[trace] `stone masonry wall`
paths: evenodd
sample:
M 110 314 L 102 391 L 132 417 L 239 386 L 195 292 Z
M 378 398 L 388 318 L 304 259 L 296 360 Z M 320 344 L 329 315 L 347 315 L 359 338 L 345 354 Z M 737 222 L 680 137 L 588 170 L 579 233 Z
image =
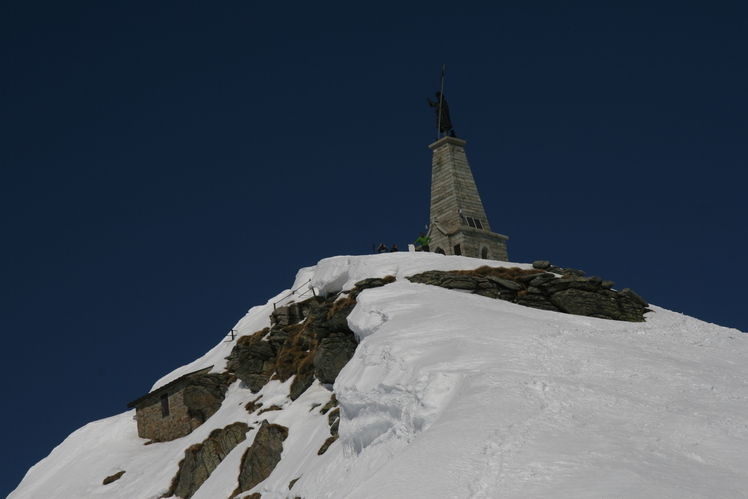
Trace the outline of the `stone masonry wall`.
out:
M 464 141 L 452 138 L 447 138 L 434 149 L 432 164 L 431 219 L 437 218 L 444 229 L 449 233 L 458 230 L 462 225 L 459 215 L 460 208 L 464 215 L 479 218 L 486 230 L 490 231 L 490 226 L 487 220 L 479 194 L 463 148 Z
M 190 417 L 187 407 L 184 403 L 183 397 L 184 389 L 169 393 L 169 416 L 162 417 L 160 397 L 155 397 L 153 402 L 137 410 L 137 417 L 138 437 L 146 438 L 156 442 L 169 441 L 187 435 L 200 424 Z
M 227 373 L 207 373 L 212 366 L 184 376 L 130 403 L 127 407 L 135 407 L 139 436 L 154 441 L 169 441 L 187 435 L 213 415 L 220 408 L 228 387 L 235 379 Z M 168 393 L 169 407 L 169 415 L 162 418 L 161 396 Z
M 431 224 L 429 234 L 431 238 L 430 251 L 441 252 L 447 255 L 460 254 L 464 256 L 502 261 L 507 261 L 506 236 L 492 232 L 486 215 L 463 147 L 466 141 L 451 137 L 446 137 L 429 146 L 433 150 L 430 219 Z M 471 227 L 466 217 L 474 218 L 480 221 L 482 229 Z M 459 244 L 459 254 L 455 248 Z
M 455 254 L 455 245 L 460 244 L 461 255 L 476 258 L 483 258 L 482 254 L 484 247 L 487 251 L 486 259 L 500 261 L 508 261 L 506 246 L 505 241 L 495 234 L 470 228 L 465 228 L 448 238 L 444 237 L 443 239 L 435 238 L 436 244 L 432 243 L 431 251 L 435 251 L 442 243 L 451 246 L 448 248 L 443 248 L 448 255 Z

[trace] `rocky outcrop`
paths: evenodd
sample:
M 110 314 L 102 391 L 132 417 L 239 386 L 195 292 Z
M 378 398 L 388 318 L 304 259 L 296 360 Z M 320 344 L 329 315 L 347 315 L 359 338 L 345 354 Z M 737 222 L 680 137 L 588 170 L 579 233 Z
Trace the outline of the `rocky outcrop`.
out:
M 644 313 L 649 311 L 647 302 L 627 287 L 619 292 L 611 289 L 614 283 L 595 276 L 586 277 L 583 271 L 556 267 L 545 261 L 537 261 L 532 269 L 481 267 L 472 271 L 427 271 L 408 278 L 411 282 L 422 283 L 473 293 L 483 296 L 505 300 L 533 308 L 614 320 L 637 322 L 644 322 Z
M 350 334 L 336 333 L 321 340 L 314 355 L 315 376 L 322 383 L 333 384 L 338 374 L 352 357 L 357 346 L 357 343 L 354 336 Z
M 126 472 L 123 470 L 116 473 L 114 474 L 105 478 L 102 483 L 104 484 L 102 485 L 107 485 L 113 482 L 119 480 L 125 473 Z
M 339 406 L 339 402 L 338 402 L 335 394 L 333 393 L 331 396 L 330 400 L 320 409 L 320 414 L 327 414 L 327 412 L 334 408 Z
M 317 379 L 323 383 L 333 383 L 339 372 L 352 357 L 357 345 L 355 336 L 348 326 L 347 317 L 356 305 L 356 298 L 362 290 L 382 286 L 393 281 L 395 277 L 366 279 L 358 282 L 352 290 L 327 297 L 314 297 L 302 302 L 280 307 L 271 314 L 271 326 L 250 336 L 240 337 L 228 358 L 227 369 L 243 381 L 252 392 L 256 393 L 271 379 L 287 380 L 294 376 L 289 395 L 294 401 Z
M 254 441 L 244 454 L 240 466 L 239 485 L 232 495 L 232 497 L 249 490 L 267 478 L 275 468 L 280 460 L 283 449 L 283 443 L 288 436 L 288 428 L 275 424 L 271 424 L 264 420 L 255 437 Z
M 208 478 L 220 463 L 238 444 L 246 439 L 246 433 L 252 428 L 242 422 L 238 422 L 221 429 L 214 430 L 206 440 L 199 444 L 193 445 L 186 450 L 184 459 L 180 462 L 177 474 L 174 478 L 167 496 L 175 496 L 185 499 L 189 499 Z
M 324 454 L 328 449 L 339 437 L 338 431 L 340 420 L 340 411 L 338 407 L 339 404 L 336 398 L 335 394 L 333 394 L 328 402 L 320 409 L 320 413 L 324 415 L 330 411 L 328 415 L 328 424 L 330 428 L 330 436 L 326 440 L 318 451 L 318 455 Z M 331 412 L 330 409 L 334 409 Z
M 275 366 L 275 359 L 277 355 L 277 349 L 268 341 L 262 341 L 270 330 L 268 328 L 250 336 L 244 336 L 239 338 L 228 358 L 227 370 L 235 375 L 246 384 L 254 394 L 269 381 Z
M 285 382 L 293 377 L 288 398 L 295 401 L 317 378 L 321 383 L 332 384 L 341 370 L 352 357 L 357 346 L 355 336 L 348 326 L 347 317 L 356 305 L 356 298 L 363 290 L 382 286 L 394 281 L 394 277 L 363 279 L 353 289 L 327 297 L 315 297 L 277 309 L 271 315 L 271 327 L 239 338 L 227 359 L 227 372 L 243 381 L 252 392 L 257 393 L 271 378 Z M 288 429 L 265 420 L 258 431 L 253 444 L 245 453 L 240 469 L 239 486 L 234 492 L 234 496 L 249 490 L 267 478 L 280 460 L 284 441 L 288 434 Z M 192 494 L 209 475 L 205 462 L 214 463 L 213 454 L 205 455 L 214 446 L 206 441 L 187 450 L 185 459 L 169 493 Z M 322 454 L 338 437 L 339 409 L 327 415 L 331 435 L 320 450 Z M 209 393 L 213 393 L 206 387 L 206 391 L 196 390 L 191 394 L 193 407 L 211 408 Z M 264 409 L 258 397 L 244 406 L 247 411 L 259 415 L 266 411 L 282 409 L 276 405 Z M 320 412 L 325 414 L 338 404 L 333 395 L 329 403 Z
M 309 300 L 302 302 L 294 302 L 282 307 L 279 307 L 271 313 L 271 323 L 282 326 L 286 326 L 300 323 L 307 318 L 312 307 L 311 301 Z
M 218 411 L 225 397 L 226 392 L 230 383 L 234 381 L 234 377 L 227 373 L 214 373 L 203 375 L 195 378 L 189 386 L 184 390 L 183 402 L 188 409 L 189 416 L 201 424 Z
M 258 401 L 262 398 L 262 394 L 255 399 L 249 402 L 245 405 L 245 410 L 247 410 L 250 414 L 256 411 L 260 408 L 262 407 L 263 403 Z
M 336 408 L 328 414 L 328 424 L 330 428 L 330 432 L 331 436 L 326 439 L 326 440 L 318 451 L 318 455 L 324 454 L 328 449 L 339 437 L 338 428 L 339 430 L 340 416 L 340 409 Z

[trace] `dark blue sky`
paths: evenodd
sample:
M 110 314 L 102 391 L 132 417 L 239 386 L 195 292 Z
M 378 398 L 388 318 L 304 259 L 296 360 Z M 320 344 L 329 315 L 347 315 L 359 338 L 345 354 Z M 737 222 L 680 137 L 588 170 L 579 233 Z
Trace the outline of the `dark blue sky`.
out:
M 633 289 L 653 304 L 748 332 L 745 304 L 748 135 L 748 8 L 746 2 L 493 2 L 363 2 L 57 2 L 11 1 L 0 4 L 0 123 L 3 349 L 5 446 L 12 450 L 0 476 L 0 495 L 10 493 L 28 469 L 84 423 L 123 412 L 128 402 L 146 393 L 159 377 L 203 354 L 255 304 L 260 304 L 292 284 L 297 269 L 338 254 L 370 254 L 373 242 L 408 244 L 428 222 L 431 152 L 427 147 L 435 137 L 434 116 L 426 101 L 438 88 L 441 63 L 448 65 L 445 89 L 457 135 L 467 141 L 466 151 L 493 230 L 507 235 L 511 261 L 547 259 L 560 266 L 578 268 Z

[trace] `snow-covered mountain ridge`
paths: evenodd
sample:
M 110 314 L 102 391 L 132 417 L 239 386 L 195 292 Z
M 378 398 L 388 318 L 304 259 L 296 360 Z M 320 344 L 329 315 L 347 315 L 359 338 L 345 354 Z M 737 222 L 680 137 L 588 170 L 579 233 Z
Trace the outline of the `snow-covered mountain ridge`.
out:
M 661 497 L 745 497 L 748 475 L 742 465 L 748 457 L 747 337 L 741 333 L 653 306 L 644 323 L 629 323 L 543 311 L 409 281 L 403 278 L 428 270 L 470 270 L 482 265 L 532 267 L 528 265 L 435 255 L 402 253 L 356 257 L 334 257 L 300 271 L 291 289 L 302 288 L 294 296 L 284 290 L 265 305 L 252 308 L 235 327 L 241 337 L 268 327 L 273 306 L 296 299 L 309 285 L 325 295 L 349 289 L 362 278 L 396 276 L 395 283 L 361 292 L 347 323 L 361 341 L 352 359 L 339 374 L 333 387 L 340 409 L 339 439 L 321 456 L 316 453 L 330 435 L 328 416 L 318 410 L 331 399 L 330 388 L 316 383 L 293 402 L 288 397 L 291 381 L 271 381 L 255 394 L 238 382 L 230 386 L 220 410 L 187 437 L 146 446 L 137 436 L 132 411 L 94 422 L 73 433 L 46 458 L 32 468 L 10 498 L 155 498 L 167 493 L 186 449 L 205 440 L 215 430 L 241 421 L 254 429 L 227 455 L 192 498 L 228 498 L 236 488 L 240 462 L 263 420 L 289 428 L 281 460 L 268 478 L 239 497 L 260 493 L 262 498 L 316 498 Z M 221 342 L 206 355 L 158 380 L 154 389 L 211 364 L 214 372 L 222 372 L 235 342 Z M 260 395 L 265 408 L 276 404 L 281 410 L 250 414 L 245 406 Z M 125 471 L 119 480 L 103 486 L 103 478 Z

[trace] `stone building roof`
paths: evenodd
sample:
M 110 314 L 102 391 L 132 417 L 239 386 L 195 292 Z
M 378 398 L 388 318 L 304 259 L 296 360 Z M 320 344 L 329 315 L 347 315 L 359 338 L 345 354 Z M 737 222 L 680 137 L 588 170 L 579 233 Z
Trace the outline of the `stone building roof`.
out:
M 198 370 L 184 375 L 166 384 L 127 404 L 128 408 L 136 407 L 161 393 L 181 384 L 190 384 L 185 382 L 190 378 L 208 373 L 214 366 L 209 366 L 209 367 Z

